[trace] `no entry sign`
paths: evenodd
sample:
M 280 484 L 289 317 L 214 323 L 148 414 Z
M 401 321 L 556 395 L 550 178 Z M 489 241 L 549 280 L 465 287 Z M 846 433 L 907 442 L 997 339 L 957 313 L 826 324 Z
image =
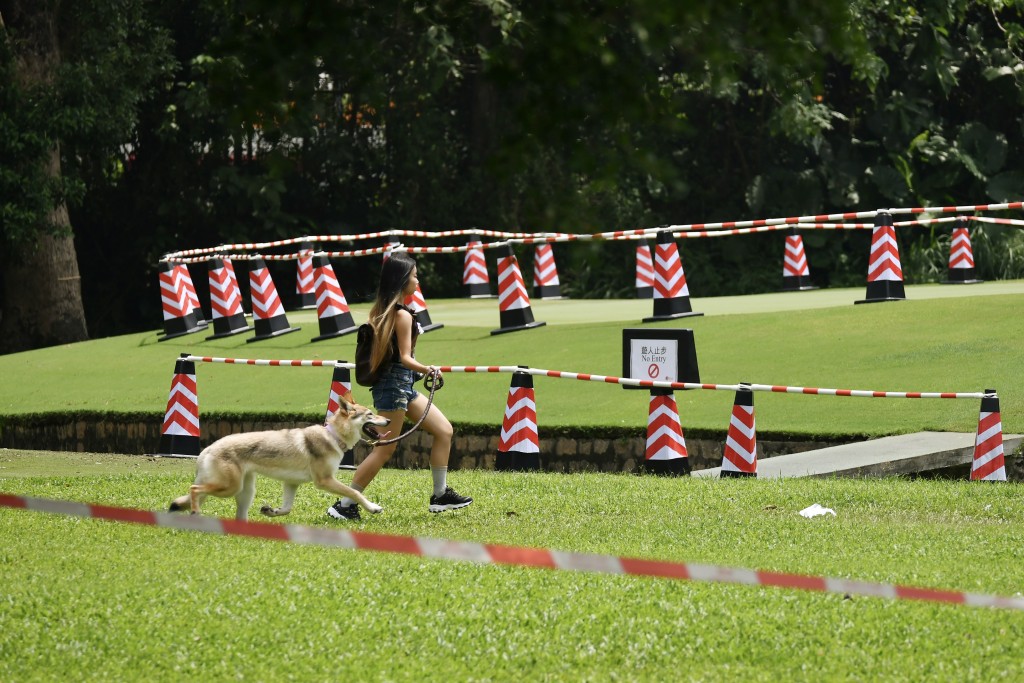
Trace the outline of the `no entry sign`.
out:
M 640 329 L 623 329 L 623 376 L 633 379 L 669 382 L 700 382 L 693 333 L 691 329 L 666 329 L 662 330 Z M 627 386 L 626 388 L 644 388 Z

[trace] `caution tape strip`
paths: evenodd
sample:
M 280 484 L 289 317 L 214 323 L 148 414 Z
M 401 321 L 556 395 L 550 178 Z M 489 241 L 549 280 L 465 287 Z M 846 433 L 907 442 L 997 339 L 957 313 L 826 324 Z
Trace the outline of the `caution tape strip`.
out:
M 883 209 L 865 211 L 736 221 L 671 225 L 649 228 L 592 233 L 572 233 L 550 232 L 530 233 L 467 229 L 432 232 L 408 230 L 393 230 L 353 235 L 326 235 L 291 238 L 269 242 L 225 244 L 214 247 L 175 251 L 165 254 L 160 260 L 184 263 L 197 263 L 207 259 L 189 257 L 222 255 L 226 251 L 249 251 L 308 242 L 353 241 L 375 238 L 396 237 L 441 238 L 469 235 L 506 238 L 502 241 L 463 247 L 412 247 L 407 250 L 417 253 L 456 253 L 472 248 L 492 249 L 511 243 L 563 242 L 572 241 L 633 239 L 651 237 L 662 231 L 677 232 L 677 236 L 706 237 L 764 231 L 756 228 L 777 229 L 823 227 L 808 225 L 830 221 L 842 221 L 873 218 Z M 891 208 L 885 211 L 893 215 L 906 214 L 964 213 L 980 211 L 1004 211 L 1024 208 L 1024 202 L 1009 202 L 994 204 Z M 315 252 L 333 258 L 379 254 L 392 248 L 385 246 L 377 248 L 338 252 Z M 307 253 L 259 256 L 238 254 L 222 257 L 240 260 L 259 258 L 270 260 L 296 260 Z M 905 225 L 954 220 L 949 217 L 905 222 L 897 225 Z M 867 225 L 846 225 L 841 227 L 853 229 L 871 227 Z M 702 234 L 683 235 L 690 232 Z
M 308 545 L 397 553 L 438 559 L 467 561 L 479 563 L 707 582 L 795 589 L 809 591 L 884 598 L 895 600 L 911 600 L 1005 609 L 1024 610 L 1024 598 L 786 573 L 694 563 L 686 563 L 532 548 L 507 546 L 424 537 L 403 536 L 286 524 L 232 520 L 206 516 L 169 513 L 29 497 L 0 493 L 0 506 L 56 514 L 139 524 L 219 535 L 243 536 Z
M 976 392 L 915 392 L 843 389 L 755 384 L 719 384 L 641 380 L 611 376 L 541 369 L 524 366 L 440 366 L 441 372 L 474 374 L 491 373 L 516 373 L 638 387 L 685 390 L 739 391 L 744 390 L 764 392 L 845 397 L 931 399 L 977 399 L 998 397 L 996 393 Z M 321 366 L 355 369 L 354 363 L 329 360 L 247 359 L 188 355 L 182 354 L 180 360 L 210 363 L 278 367 Z

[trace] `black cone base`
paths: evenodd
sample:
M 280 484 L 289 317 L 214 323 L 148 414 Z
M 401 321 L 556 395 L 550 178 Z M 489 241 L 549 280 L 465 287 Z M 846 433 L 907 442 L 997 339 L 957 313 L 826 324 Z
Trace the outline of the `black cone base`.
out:
M 638 287 L 636 290 L 636 298 L 641 299 L 649 299 L 653 298 L 653 287 Z
M 523 453 L 511 451 L 513 452 L 498 452 L 495 464 L 495 471 L 535 471 L 540 469 L 540 462 L 539 453 Z
M 301 330 L 297 327 L 289 327 L 285 316 L 281 315 L 268 319 L 258 319 L 254 320 L 257 335 L 246 340 L 249 343 L 279 336 Z
M 728 470 L 720 470 L 720 478 L 756 478 L 756 473 L 750 472 L 742 472 L 735 470 Z
M 182 456 L 191 457 L 198 456 L 201 450 L 199 438 L 193 436 L 179 435 L 165 435 L 161 436 L 158 449 L 158 455 L 167 456 Z
M 441 323 L 433 323 L 428 312 L 425 308 L 424 310 L 418 311 L 415 316 L 416 320 L 419 324 L 423 333 L 442 328 L 445 326 Z
M 351 313 L 343 313 L 333 316 L 319 319 L 319 329 L 320 335 L 310 340 L 314 342 L 340 337 L 358 331 L 358 327 L 355 323 Z
M 856 304 L 889 301 L 893 301 L 906 300 L 903 281 L 882 280 L 868 283 L 866 293 L 866 298 L 855 302 Z
M 248 325 L 243 313 L 239 313 L 225 318 L 216 318 L 213 320 L 214 334 L 204 339 L 207 340 L 213 340 L 228 337 L 255 329 Z
M 163 336 L 159 337 L 157 341 L 164 341 L 197 332 L 205 329 L 205 326 L 200 325 L 197 321 L 194 313 L 190 313 L 185 316 L 165 321 L 164 326 L 164 332 Z
M 547 285 L 534 288 L 534 297 L 542 299 L 563 299 L 567 297 L 561 296 L 560 285 Z
M 511 327 L 504 327 L 491 331 L 490 335 L 495 335 L 510 332 L 545 326 L 547 322 L 538 322 L 537 321 Z
M 681 297 L 654 299 L 653 305 L 653 316 L 641 320 L 645 323 L 662 321 L 695 316 L 703 316 L 703 313 L 693 312 L 690 303 L 689 296 L 679 296 Z
M 645 473 L 661 476 L 689 476 L 691 469 L 688 458 L 681 458 L 683 457 L 666 460 L 645 460 L 641 466 L 641 470 Z
M 304 310 L 317 308 L 317 302 L 315 293 L 297 293 L 294 308 L 290 310 Z
M 471 284 L 465 285 L 466 291 L 466 295 L 470 298 L 491 298 L 495 295 L 492 294 L 488 283 L 473 283 Z
M 942 284 L 976 284 L 984 281 L 975 279 L 975 268 L 952 268 L 948 270 L 947 279 Z
M 812 284 L 809 277 L 805 276 L 783 276 L 783 291 L 804 291 L 815 290 L 819 288 Z

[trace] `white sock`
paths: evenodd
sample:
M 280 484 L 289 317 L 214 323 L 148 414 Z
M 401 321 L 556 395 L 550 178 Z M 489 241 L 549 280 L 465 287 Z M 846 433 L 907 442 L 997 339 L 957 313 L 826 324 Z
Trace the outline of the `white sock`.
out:
M 444 494 L 447 486 L 446 480 L 448 468 L 447 466 L 443 467 L 431 467 L 431 472 L 433 480 L 433 496 L 440 496 Z
M 356 504 L 356 501 L 346 496 L 340 499 L 341 506 L 347 507 Z M 357 491 L 361 493 L 364 489 L 360 486 L 355 484 L 351 484 L 350 487 Z

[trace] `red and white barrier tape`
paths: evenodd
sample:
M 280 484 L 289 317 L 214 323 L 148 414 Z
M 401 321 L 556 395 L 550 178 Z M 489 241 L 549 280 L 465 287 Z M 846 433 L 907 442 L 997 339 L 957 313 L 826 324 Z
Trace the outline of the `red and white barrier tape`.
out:
M 219 535 L 244 536 L 318 546 L 397 553 L 439 559 L 469 561 L 479 563 L 707 582 L 796 589 L 807 591 L 956 604 L 979 607 L 1024 610 L 1024 598 L 806 575 L 693 563 L 687 563 L 479 543 L 424 537 L 402 536 L 285 524 L 231 520 L 205 516 L 178 514 L 36 498 L 0 493 L 0 506 L 48 513 L 139 524 Z
M 655 381 L 582 373 L 549 370 L 518 366 L 440 366 L 441 372 L 460 373 L 522 373 L 538 376 L 649 388 L 662 388 L 682 390 L 713 390 L 734 392 L 744 389 L 763 392 L 851 397 L 929 399 L 980 399 L 992 395 L 981 392 L 907 392 L 822 388 L 757 384 L 723 384 Z M 195 362 L 264 366 L 296 367 L 302 366 L 355 368 L 355 364 L 330 360 L 283 360 L 245 359 L 183 355 L 180 359 Z
M 551 232 L 532 233 L 466 229 L 439 231 L 392 230 L 350 235 L 326 235 L 291 238 L 269 242 L 229 244 L 167 253 L 161 261 L 198 262 L 206 259 L 184 260 L 189 257 L 222 255 L 226 251 L 250 251 L 309 242 L 332 242 L 395 237 L 444 238 L 473 235 L 504 238 L 503 241 L 482 245 L 482 248 L 495 248 L 510 242 L 523 243 L 634 239 L 650 237 L 662 231 L 677 233 L 698 233 L 702 237 L 720 236 L 728 234 L 741 234 L 793 227 L 824 227 L 823 223 L 831 221 L 846 221 L 875 217 L 881 210 L 708 223 L 680 224 L 641 229 L 584 234 Z M 947 206 L 894 208 L 884 210 L 891 214 L 954 213 L 1024 209 L 1024 202 Z M 317 252 L 328 257 L 362 256 L 383 252 L 387 247 L 338 252 Z M 439 248 L 417 248 L 417 253 L 453 253 L 466 250 L 466 247 Z M 909 225 L 945 222 L 956 218 L 934 218 L 900 222 L 895 225 Z M 864 224 L 831 224 L 834 229 L 860 229 L 874 226 Z M 295 260 L 299 254 L 261 256 L 266 260 Z M 985 219 L 989 222 L 1024 226 L 1024 221 L 1012 222 L 1008 219 Z M 235 254 L 227 257 L 235 259 L 254 258 Z
M 969 220 L 986 223 L 995 224 L 1016 226 L 1019 227 L 1024 226 L 1024 220 L 976 216 L 970 216 Z

